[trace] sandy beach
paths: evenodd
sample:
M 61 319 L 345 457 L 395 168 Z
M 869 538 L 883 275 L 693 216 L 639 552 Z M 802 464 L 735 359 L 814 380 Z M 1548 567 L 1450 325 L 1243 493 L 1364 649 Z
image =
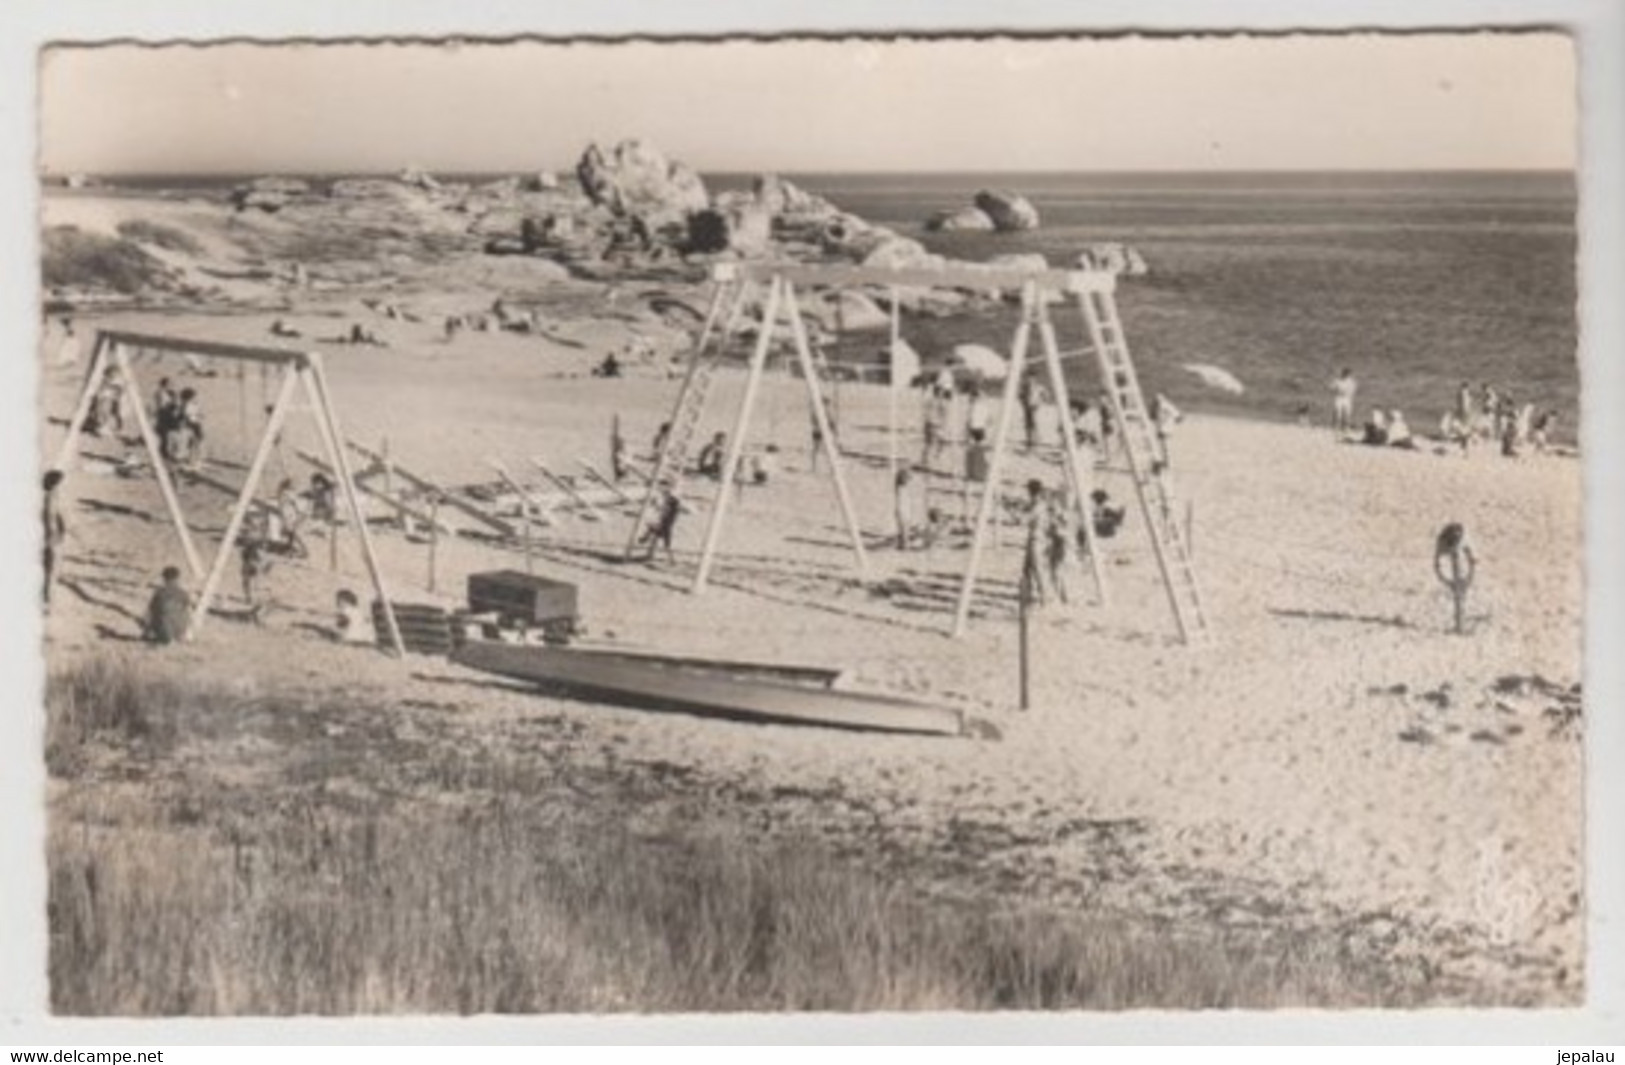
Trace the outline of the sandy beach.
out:
M 769 378 L 751 440 L 780 446 L 783 470 L 737 498 L 704 596 L 688 594 L 713 484 L 696 482 L 673 564 L 620 561 L 632 520 L 624 508 L 568 512 L 535 533 L 534 572 L 578 584 L 587 639 L 670 652 L 814 663 L 847 669 L 851 682 L 956 707 L 989 726 L 975 738 L 940 740 L 746 724 L 593 705 L 498 683 L 438 660 L 336 646 L 318 635 L 339 586 L 368 594 L 353 537 L 345 535 L 332 570 L 325 540 L 272 570 L 264 625 L 217 617 L 194 644 L 157 651 L 138 644 L 136 623 L 160 569 L 180 557 L 153 480 L 96 473 L 128 448 L 93 438 L 67 484 L 68 542 L 45 647 L 51 668 L 109 655 L 156 674 L 400 706 L 400 723 L 432 721 L 439 741 L 522 759 L 526 719 L 555 714 L 576 726 L 564 757 L 577 767 L 672 765 L 683 792 L 767 833 L 823 835 L 838 852 L 880 869 L 904 858 L 936 865 L 944 892 L 1011 891 L 1058 906 L 1240 927 L 1323 926 L 1436 980 L 1442 1002 L 1579 1003 L 1584 966 L 1581 463 L 1575 457 L 1368 448 L 1336 440 L 1329 429 L 1191 414 L 1169 445 L 1214 633 L 1206 647 L 1179 643 L 1138 514 L 1106 545 L 1109 603 L 1095 603 L 1084 570 L 1070 570 L 1071 603 L 1046 605 L 1034 618 L 1032 709 L 1018 710 L 1015 600 L 1020 534 L 1012 525 L 988 555 L 968 634 L 946 635 L 967 552 L 961 544 L 903 553 L 892 548 L 886 389 L 857 383 L 841 386 L 842 447 L 870 559 L 867 578 L 856 574 L 828 476 L 809 469 L 805 391 L 797 379 Z M 375 294 L 416 317 L 388 320 L 353 291 L 280 292 L 272 306 L 261 283 L 246 285 L 231 313 L 83 312 L 73 317 L 83 344 L 99 328 L 322 350 L 346 435 L 387 447 L 402 468 L 451 486 L 492 481 L 492 458 L 535 484 L 533 457 L 575 474 L 582 458 L 606 468 L 612 417 L 639 454 L 668 413 L 677 385 L 664 358 L 609 381 L 588 370 L 637 334 L 676 352 L 684 332 L 649 308 L 668 283 L 553 281 L 537 291 L 548 334 L 441 333 L 442 317 L 484 310 L 495 293 L 526 285 L 527 262 L 504 258 Z M 458 602 L 468 573 L 525 565 L 520 548 L 456 536 L 437 543 L 432 594 L 427 546 L 381 525 L 375 539 L 396 599 Z M 136 362 L 147 394 L 161 372 L 200 390 L 217 456 L 245 460 L 262 400 L 258 375 L 196 378 L 173 360 Z M 1464 636 L 1452 633 L 1450 597 L 1431 572 L 1434 534 L 1451 520 L 1465 524 L 1480 559 Z M 51 322 L 42 354 L 42 454 L 55 454 L 83 367 L 54 365 L 61 338 Z M 47 201 L 46 223 L 110 227 L 142 206 L 88 197 Z M 227 515 L 228 495 L 199 483 L 181 490 L 206 552 Z M 307 477 L 296 451 L 317 449 L 309 417 L 296 410 L 270 475 Z M 721 370 L 704 426 L 728 428 L 744 374 Z M 193 773 L 240 774 L 258 755 L 240 750 L 193 762 Z M 918 392 L 904 403 L 899 450 L 911 461 L 920 451 Z M 1059 476 L 1054 460 L 1018 452 L 1005 480 Z M 388 348 L 328 343 L 355 320 L 375 326 Z M 1096 473 L 1120 502 L 1133 498 L 1123 471 Z M 52 816 L 68 816 L 82 796 L 58 786 Z M 668 809 L 658 793 L 642 809 L 653 833 Z M 233 565 L 219 606 L 237 607 Z M 152 216 L 178 222 L 190 208 L 169 205 Z M 944 476 L 942 506 L 959 506 Z M 272 337 L 273 321 L 302 338 Z

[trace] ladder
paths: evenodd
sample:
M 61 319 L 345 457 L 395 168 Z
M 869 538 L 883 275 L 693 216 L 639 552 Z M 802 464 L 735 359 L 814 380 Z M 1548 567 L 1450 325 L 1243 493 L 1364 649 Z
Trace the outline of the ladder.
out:
M 1163 445 L 1138 381 L 1113 294 L 1109 291 L 1085 290 L 1077 293 L 1091 344 L 1097 356 L 1105 390 L 1118 421 L 1133 483 L 1181 639 L 1190 644 L 1209 635 L 1209 626 L 1189 547 L 1174 505 L 1172 482 Z
M 705 322 L 667 424 L 669 428 L 649 481 L 649 488 L 638 507 L 624 554 L 628 558 L 632 557 L 665 492 L 675 493 L 689 462 L 694 436 L 704 412 L 711 383 L 722 353 L 738 325 L 748 298 L 748 282 L 725 277 L 718 279 Z M 725 307 L 728 319 L 721 323 L 721 337 L 715 336 Z

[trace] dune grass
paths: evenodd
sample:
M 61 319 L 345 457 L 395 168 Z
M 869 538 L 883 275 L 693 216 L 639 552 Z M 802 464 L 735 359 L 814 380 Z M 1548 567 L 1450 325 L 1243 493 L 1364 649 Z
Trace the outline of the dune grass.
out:
M 137 295 L 164 287 L 168 282 L 168 272 L 161 262 L 148 253 L 134 240 L 87 232 L 72 226 L 52 226 L 43 234 L 42 279 L 46 288 L 65 288 L 110 291 L 125 295 Z
M 157 223 L 144 219 L 128 219 L 118 223 L 117 230 L 119 236 L 128 240 L 151 245 L 174 251 L 195 255 L 202 254 L 205 248 L 196 238 L 178 227 Z
M 1050 909 L 1019 898 L 957 898 L 949 886 L 840 863 L 814 843 L 767 843 L 720 818 L 650 839 L 627 829 L 626 808 L 575 803 L 566 808 L 508 789 L 457 793 L 452 772 L 424 774 L 448 787 L 378 812 L 344 801 L 342 781 L 317 779 L 296 765 L 285 770 L 298 784 L 228 801 L 170 779 L 135 811 L 128 786 L 101 792 L 84 750 L 163 738 L 165 761 L 187 749 L 182 724 L 204 709 L 218 722 L 233 716 L 228 694 L 191 691 L 114 666 L 91 664 L 58 673 L 49 689 L 53 773 L 75 801 L 54 806 L 49 839 L 50 984 L 53 1010 L 72 1015 L 499 1013 L 534 1012 L 1201 1008 L 1411 1004 L 1416 989 L 1368 959 L 1355 958 L 1329 931 L 1184 929 Z

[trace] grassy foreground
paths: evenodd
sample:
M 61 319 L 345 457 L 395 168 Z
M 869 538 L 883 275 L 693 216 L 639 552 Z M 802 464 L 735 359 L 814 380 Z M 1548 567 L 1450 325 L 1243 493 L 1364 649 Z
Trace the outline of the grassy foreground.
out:
M 186 752 L 188 726 L 201 709 L 218 723 L 232 716 L 231 695 L 192 690 L 116 666 L 92 664 L 56 673 L 50 683 L 47 762 L 58 786 L 49 833 L 50 987 L 56 1013 L 125 1015 L 995 1009 L 1408 1005 L 1413 994 L 1377 965 L 1345 954 L 1331 933 L 1186 931 L 1064 912 L 1018 898 L 954 900 L 952 884 L 930 885 L 833 860 L 814 846 L 751 839 L 720 815 L 679 837 L 638 838 L 625 828 L 624 810 L 565 808 L 498 788 L 456 795 L 457 773 L 431 773 L 447 790 L 401 800 L 383 816 L 341 801 L 342 789 L 310 786 L 318 752 L 284 770 L 299 787 L 269 787 L 246 820 L 171 776 L 147 816 L 130 816 L 130 788 L 119 783 L 118 756 L 134 748 L 169 763 Z

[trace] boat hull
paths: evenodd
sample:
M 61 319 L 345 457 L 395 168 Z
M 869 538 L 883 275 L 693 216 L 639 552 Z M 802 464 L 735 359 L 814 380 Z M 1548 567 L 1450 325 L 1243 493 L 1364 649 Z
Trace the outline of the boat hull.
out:
M 959 712 L 898 697 L 836 690 L 810 683 L 770 679 L 767 665 L 710 663 L 699 660 L 553 647 L 474 642 L 453 651 L 451 660 L 466 667 L 625 705 L 760 722 L 816 724 L 840 728 L 951 736 L 962 735 L 963 719 Z M 782 667 L 793 674 L 800 667 Z

